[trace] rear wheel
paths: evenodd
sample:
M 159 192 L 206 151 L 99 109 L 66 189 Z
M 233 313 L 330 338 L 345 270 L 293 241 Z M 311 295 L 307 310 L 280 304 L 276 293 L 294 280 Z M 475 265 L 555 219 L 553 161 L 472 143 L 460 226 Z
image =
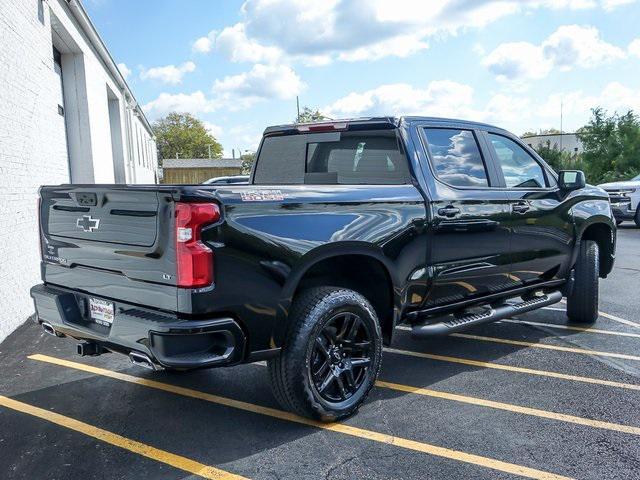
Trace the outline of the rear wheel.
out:
M 269 361 L 269 371 L 274 394 L 282 406 L 300 415 L 323 421 L 335 421 L 353 414 L 360 406 L 373 386 L 379 371 L 382 349 L 381 331 L 374 309 L 363 296 L 351 290 L 329 287 L 321 287 L 305 291 L 295 300 L 291 313 L 291 324 L 285 345 L 279 357 Z
M 598 245 L 595 241 L 589 240 L 585 240 L 581 242 L 580 249 L 575 268 L 575 282 L 571 293 L 567 298 L 567 316 L 571 322 L 591 324 L 597 320 L 598 314 L 598 292 L 599 270 L 599 254 Z
M 634 217 L 634 221 L 637 227 L 640 227 L 640 205 L 638 205 L 635 216 Z

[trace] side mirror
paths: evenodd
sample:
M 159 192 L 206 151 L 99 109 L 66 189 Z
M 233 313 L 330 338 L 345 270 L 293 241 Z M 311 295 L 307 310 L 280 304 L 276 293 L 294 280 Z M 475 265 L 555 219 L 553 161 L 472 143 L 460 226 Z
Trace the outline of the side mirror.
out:
M 564 170 L 559 172 L 558 181 L 559 188 L 564 191 L 571 191 L 580 189 L 584 188 L 586 184 L 584 172 L 579 170 Z

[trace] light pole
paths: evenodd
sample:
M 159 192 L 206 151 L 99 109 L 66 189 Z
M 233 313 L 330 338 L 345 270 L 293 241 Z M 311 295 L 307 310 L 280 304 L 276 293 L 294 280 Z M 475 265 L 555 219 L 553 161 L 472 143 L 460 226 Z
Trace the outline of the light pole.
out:
M 210 159 L 212 158 L 211 153 L 211 147 L 215 144 L 208 144 L 206 145 L 208 149 L 208 158 Z

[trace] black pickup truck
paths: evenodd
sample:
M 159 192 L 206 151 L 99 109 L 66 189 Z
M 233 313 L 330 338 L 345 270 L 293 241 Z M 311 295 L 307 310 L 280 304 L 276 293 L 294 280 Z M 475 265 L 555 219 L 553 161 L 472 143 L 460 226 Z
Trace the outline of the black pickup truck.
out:
M 593 323 L 598 316 L 598 278 L 607 276 L 614 264 L 616 227 L 607 193 L 586 183 L 582 171 L 555 172 L 519 138 L 501 129 L 481 123 L 422 117 L 383 117 L 267 127 L 248 185 L 65 185 L 40 187 L 41 284 L 31 288 L 39 322 L 48 334 L 77 338 L 79 355 L 119 352 L 128 355 L 133 363 L 152 369 L 185 370 L 267 360 L 274 394 L 285 409 L 328 422 L 355 413 L 374 383 L 380 367 L 383 344 L 389 344 L 398 323 L 410 324 L 415 337 L 442 335 L 546 306 L 567 297 L 567 315 L 571 322 Z

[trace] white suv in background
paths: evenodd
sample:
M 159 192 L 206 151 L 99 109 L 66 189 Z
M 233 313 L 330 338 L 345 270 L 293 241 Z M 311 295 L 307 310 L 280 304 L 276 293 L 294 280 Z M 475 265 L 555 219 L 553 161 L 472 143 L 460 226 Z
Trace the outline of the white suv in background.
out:
M 599 185 L 602 188 L 609 194 L 613 213 L 618 224 L 625 220 L 634 220 L 637 226 L 640 227 L 640 174 L 628 181 L 612 182 Z

